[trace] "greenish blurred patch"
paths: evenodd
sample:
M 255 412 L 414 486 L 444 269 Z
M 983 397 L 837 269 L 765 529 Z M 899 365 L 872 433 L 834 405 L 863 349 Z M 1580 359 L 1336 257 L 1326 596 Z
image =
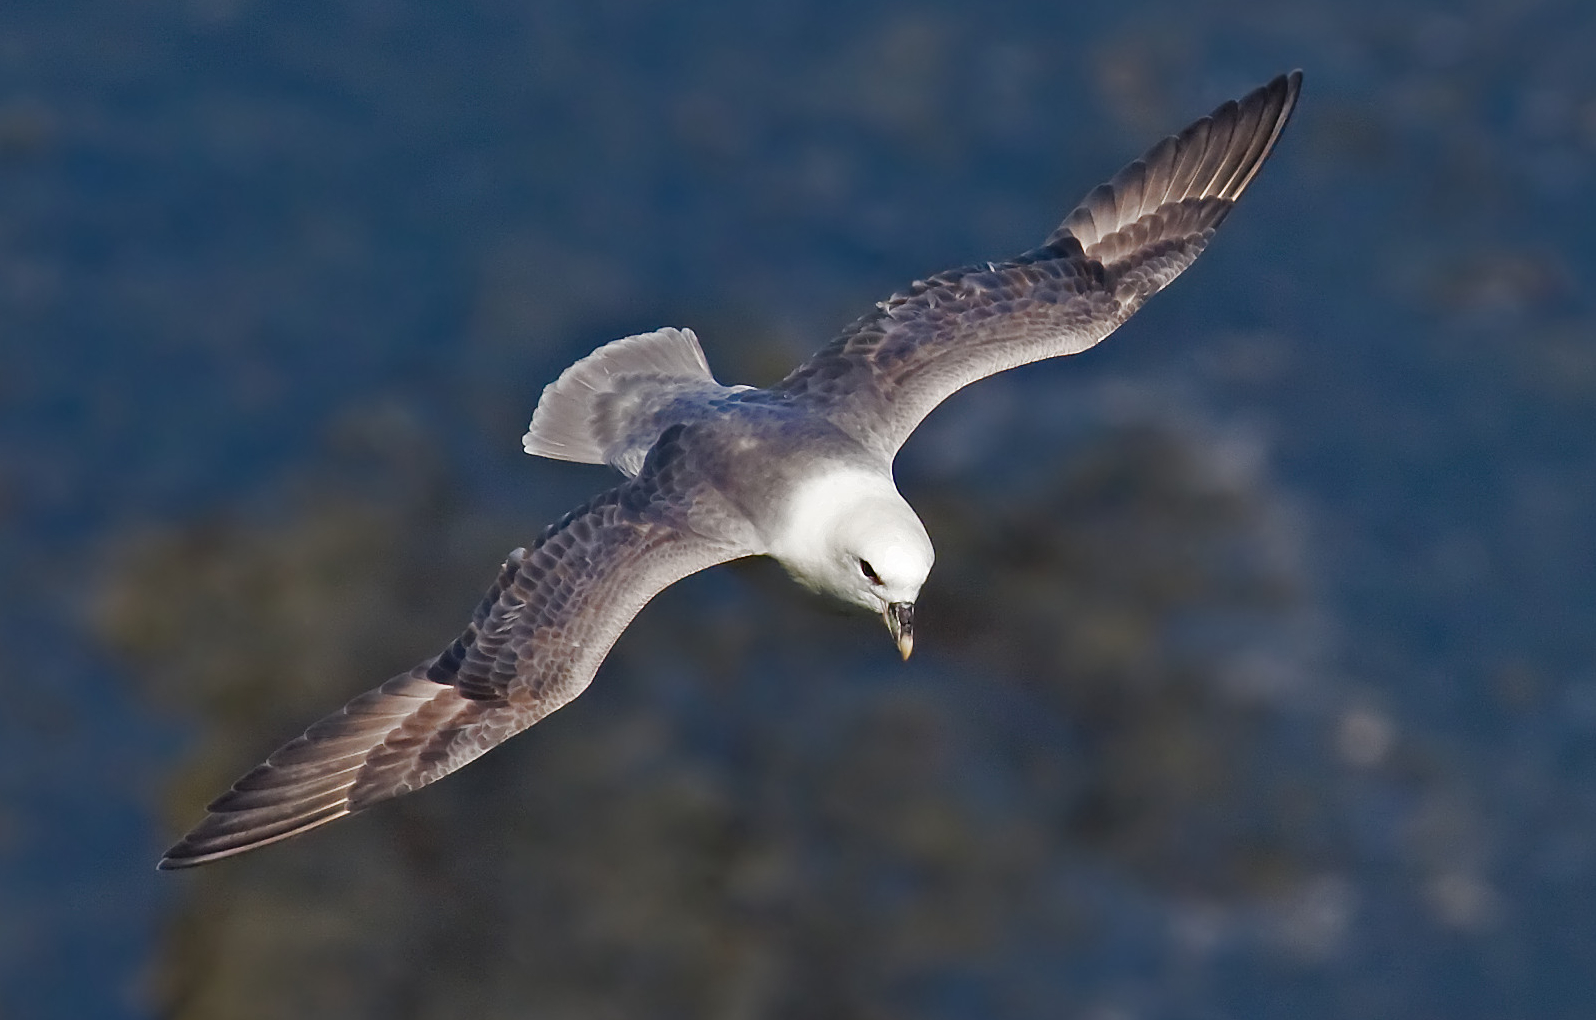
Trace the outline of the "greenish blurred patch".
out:
M 939 493 L 921 506 L 940 556 L 922 603 L 922 650 L 908 667 L 897 665 L 877 622 L 839 615 L 757 563 L 687 580 L 642 614 L 586 696 L 529 734 L 435 787 L 283 846 L 182 877 L 191 893 L 169 929 L 153 995 L 170 1017 L 411 1016 L 907 1016 L 922 990 L 953 971 L 998 990 L 1005 960 L 1027 946 L 1063 953 L 1096 930 L 1092 911 L 1067 891 L 1069 874 L 1101 868 L 1146 888 L 1240 906 L 1287 894 L 1328 863 L 1316 837 L 1329 809 L 1288 766 L 1266 764 L 1269 704 L 1232 683 L 1238 655 L 1297 611 L 1297 581 L 1258 547 L 1262 492 L 1217 480 L 1207 454 L 1171 428 L 1142 425 L 1112 428 L 1022 485 Z M 172 781 L 168 818 L 175 833 L 238 773 L 335 704 L 443 647 L 507 547 L 528 537 L 451 500 L 450 474 L 399 414 L 366 408 L 345 417 L 322 458 L 261 503 L 277 509 L 142 533 L 121 543 L 98 625 L 151 698 L 196 719 L 197 744 Z

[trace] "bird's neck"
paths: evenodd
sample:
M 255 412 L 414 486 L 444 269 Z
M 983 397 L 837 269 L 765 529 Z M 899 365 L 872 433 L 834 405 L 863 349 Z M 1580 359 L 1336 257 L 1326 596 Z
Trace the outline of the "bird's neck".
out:
M 889 513 L 912 513 L 887 474 L 849 466 L 817 474 L 794 485 L 766 535 L 769 554 L 778 559 L 799 582 L 813 588 L 824 586 L 820 583 L 828 564 L 838 555 L 839 540 L 849 526 L 868 518 Z

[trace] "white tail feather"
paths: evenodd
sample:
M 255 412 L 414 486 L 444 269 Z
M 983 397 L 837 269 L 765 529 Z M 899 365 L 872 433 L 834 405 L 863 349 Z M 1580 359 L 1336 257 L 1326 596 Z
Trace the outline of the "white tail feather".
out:
M 625 442 L 632 411 L 646 406 L 648 396 L 688 386 L 715 384 L 706 359 L 692 330 L 667 327 L 653 332 L 631 336 L 605 344 L 564 371 L 555 382 L 544 389 L 522 444 L 529 454 L 582 463 L 613 463 L 618 459 L 617 443 Z

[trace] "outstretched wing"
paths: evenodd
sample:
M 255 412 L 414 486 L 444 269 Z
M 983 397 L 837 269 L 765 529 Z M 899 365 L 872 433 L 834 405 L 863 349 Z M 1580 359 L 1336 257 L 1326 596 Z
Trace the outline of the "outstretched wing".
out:
M 1088 195 L 1041 247 L 1004 263 L 967 267 L 938 274 L 881 303 L 773 388 L 815 409 L 856 438 L 890 458 L 924 417 L 953 392 L 979 379 L 1033 361 L 1080 352 L 1102 340 L 1195 260 L 1271 151 L 1298 100 L 1301 71 L 1279 77 L 1164 140 Z
M 612 645 L 637 612 L 656 594 L 683 576 L 752 552 L 736 542 L 707 537 L 694 528 L 717 533 L 725 529 L 702 526 L 722 511 L 712 490 L 685 493 L 672 484 L 673 472 L 650 462 L 639 477 L 591 501 L 545 531 L 531 549 L 513 551 L 462 635 L 442 654 L 358 697 L 278 750 L 209 806 L 209 816 L 162 857 L 161 869 L 193 866 L 278 841 L 433 782 L 562 707 L 585 689 Z

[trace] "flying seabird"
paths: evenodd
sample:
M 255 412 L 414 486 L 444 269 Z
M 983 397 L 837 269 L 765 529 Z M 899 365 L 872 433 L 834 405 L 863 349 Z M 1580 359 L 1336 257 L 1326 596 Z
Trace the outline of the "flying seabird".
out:
M 1298 98 L 1302 74 L 1292 71 L 1156 144 L 1087 197 L 1040 246 L 1009 260 L 944 271 L 889 297 L 770 389 L 718 384 L 692 330 L 668 328 L 611 342 L 571 366 L 544 390 L 522 444 L 528 454 L 615 467 L 627 480 L 569 513 L 527 548 L 512 552 L 463 633 L 440 655 L 356 698 L 279 749 L 210 805 L 207 817 L 161 858 L 161 869 L 197 865 L 273 843 L 431 783 L 541 720 L 583 692 L 623 629 L 654 595 L 681 578 L 720 563 L 754 555 L 773 555 L 800 584 L 881 615 L 904 659 L 914 643 L 914 605 L 934 560 L 930 538 L 891 478 L 894 456 L 921 420 L 950 394 L 977 380 L 1030 362 L 1082 352 L 1102 340 L 1195 260 L 1272 150 Z

